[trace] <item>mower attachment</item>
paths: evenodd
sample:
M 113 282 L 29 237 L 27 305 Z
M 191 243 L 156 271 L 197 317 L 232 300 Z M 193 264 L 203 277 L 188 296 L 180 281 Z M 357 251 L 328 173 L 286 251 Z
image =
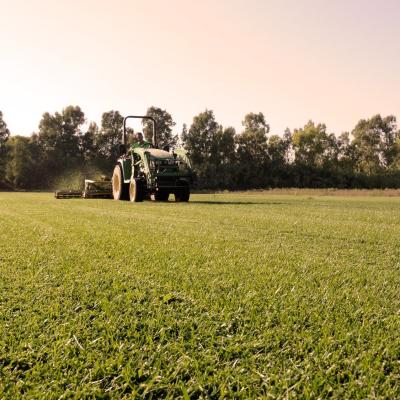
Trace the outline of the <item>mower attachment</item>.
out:
M 91 180 L 85 179 L 85 186 L 83 191 L 73 190 L 59 190 L 55 192 L 55 198 L 59 199 L 74 198 L 112 198 L 112 185 L 111 181 L 104 180 L 98 181 Z

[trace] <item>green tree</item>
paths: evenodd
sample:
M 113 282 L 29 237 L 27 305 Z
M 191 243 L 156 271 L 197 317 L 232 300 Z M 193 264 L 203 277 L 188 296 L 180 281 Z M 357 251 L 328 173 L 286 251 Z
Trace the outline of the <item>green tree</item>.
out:
M 13 136 L 7 141 L 7 156 L 8 160 L 5 175 L 6 181 L 16 188 L 30 189 L 40 187 L 43 183 L 43 178 L 40 163 L 40 151 L 35 137 Z
M 87 130 L 80 137 L 79 144 L 79 148 L 82 160 L 89 161 L 96 160 L 98 157 L 98 153 L 96 145 L 96 141 L 99 134 L 99 128 L 95 122 L 91 122 L 89 125 Z
M 99 134 L 96 135 L 96 147 L 99 153 L 99 156 L 104 158 L 114 164 L 120 154 L 120 147 L 123 129 L 123 123 L 124 117 L 117 111 L 112 110 L 104 113 L 102 115 L 101 125 L 100 129 Z
M 263 113 L 254 114 L 256 113 L 248 113 L 242 122 L 244 129 L 244 131 L 236 137 L 237 149 L 239 160 L 248 163 L 260 165 L 264 165 L 268 158 L 267 134 L 269 133 L 269 126 L 266 122 Z
M 363 119 L 358 122 L 352 133 L 354 146 L 355 146 L 357 160 L 356 165 L 357 171 L 369 175 L 379 173 L 394 165 L 398 156 L 397 147 L 396 143 L 400 137 L 395 117 L 391 115 L 383 118 L 378 114 L 369 119 Z
M 47 112 L 43 114 L 42 118 L 39 124 L 39 131 L 38 135 L 39 141 L 46 154 L 51 158 L 51 162 L 62 166 L 66 162 L 78 159 L 80 155 L 79 146 L 80 137 L 82 136 L 81 128 L 85 120 L 84 114 L 79 106 L 67 106 L 61 113 L 57 112 L 53 115 Z
M 225 129 L 216 122 L 214 114 L 212 110 L 206 110 L 195 117 L 188 131 L 184 125 L 182 136 L 182 140 L 186 149 L 189 151 L 193 163 L 198 173 L 199 182 L 200 186 L 211 188 L 224 187 L 232 186 L 232 167 L 235 157 L 235 144 L 234 140 L 235 134 L 235 130 L 230 127 Z
M 232 127 L 223 128 L 222 126 L 219 126 L 214 138 L 212 151 L 211 151 L 214 163 L 218 165 L 225 165 L 232 164 L 235 160 L 235 139 L 236 133 L 234 128 Z
M 176 125 L 172 117 L 167 111 L 157 107 L 153 106 L 147 109 L 146 115 L 155 119 L 157 127 L 157 143 L 159 148 L 163 148 L 167 146 L 175 146 L 178 139 L 177 135 L 173 135 L 172 128 Z M 147 119 L 142 120 L 144 135 L 147 141 L 152 142 L 152 122 Z
M 4 182 L 5 178 L 6 158 L 7 149 L 6 147 L 6 143 L 10 136 L 10 132 L 8 128 L 6 123 L 3 118 L 3 114 L 0 110 L 0 182 Z
M 265 186 L 268 179 L 267 172 L 269 159 L 268 152 L 268 140 L 269 126 L 266 122 L 264 115 L 261 113 L 248 113 L 242 122 L 244 131 L 235 137 L 237 158 L 239 164 L 238 169 L 238 184 L 243 187 L 260 187 Z
M 353 175 L 354 173 L 356 161 L 356 155 L 355 146 L 353 142 L 352 144 L 351 138 L 349 132 L 344 132 L 337 138 L 338 156 L 338 165 L 341 172 L 347 175 Z
M 304 165 L 310 167 L 325 167 L 332 166 L 337 159 L 338 155 L 338 150 L 336 137 L 333 133 L 329 134 L 326 131 L 326 125 L 320 123 L 316 125 L 311 119 L 303 128 L 295 129 L 292 136 L 292 140 L 295 157 L 295 162 L 300 165 Z
M 395 153 L 396 155 L 392 165 L 391 164 L 392 169 L 396 171 L 400 171 L 400 131 L 399 129 L 398 134 L 399 138 L 397 139 L 395 144 L 394 145 Z
M 10 132 L 5 121 L 4 120 L 2 111 L 0 111 L 0 146 L 4 145 L 7 140 L 8 140 L 10 136 Z
M 269 184 L 274 187 L 285 186 L 289 186 L 291 185 L 289 176 L 291 171 L 290 158 L 291 145 L 292 143 L 290 130 L 286 130 L 283 136 L 275 135 L 268 136 L 268 144 L 269 166 L 268 165 Z
M 291 142 L 291 136 L 289 131 L 282 137 L 278 135 L 271 135 L 268 139 L 268 144 L 267 142 L 268 149 L 268 153 L 271 165 L 281 168 L 289 162 L 289 153 Z
M 191 155 L 193 163 L 197 166 L 204 166 L 206 162 L 210 161 L 215 145 L 213 144 L 218 131 L 220 129 L 218 123 L 216 122 L 214 114 L 212 110 L 206 110 L 193 118 L 193 122 L 186 134 L 183 135 L 184 146 L 187 148 Z
M 234 177 L 235 149 L 235 129 L 231 127 L 224 128 L 220 125 L 214 137 L 210 160 L 209 164 L 211 168 L 209 181 L 212 183 L 212 187 L 217 188 L 231 188 L 234 184 Z
M 68 106 L 61 111 L 51 114 L 47 112 L 43 114 L 42 118 L 39 124 L 39 131 L 37 135 L 37 142 L 40 148 L 40 152 L 43 157 L 41 165 L 43 172 L 42 181 L 49 185 L 53 178 L 62 173 L 67 169 L 78 168 L 82 162 L 82 156 L 80 148 L 80 143 L 82 135 L 82 126 L 86 120 L 83 112 L 79 106 Z
M 270 125 L 266 122 L 264 114 L 262 112 L 256 113 L 251 113 L 253 112 L 246 114 L 242 123 L 245 132 L 249 132 L 258 133 L 264 137 L 269 133 L 270 129 Z
M 182 127 L 182 129 L 181 133 L 178 137 L 177 145 L 182 147 L 183 146 L 185 145 L 185 141 L 187 137 L 188 133 L 188 130 L 187 125 L 185 122 Z
M 379 116 L 374 117 L 379 121 L 381 132 L 381 153 L 380 157 L 385 169 L 392 167 L 399 154 L 397 145 L 399 141 L 400 137 L 400 130 L 397 129 L 397 121 L 395 116 L 391 115 L 387 116 L 383 118 Z

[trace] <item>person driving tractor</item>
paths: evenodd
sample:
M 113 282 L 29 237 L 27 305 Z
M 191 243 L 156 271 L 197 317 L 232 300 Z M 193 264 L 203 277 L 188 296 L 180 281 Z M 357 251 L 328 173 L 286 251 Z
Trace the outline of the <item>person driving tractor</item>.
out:
M 151 146 L 152 145 L 148 142 L 144 140 L 143 135 L 141 132 L 137 132 L 136 135 L 134 132 L 133 137 L 133 142 L 131 145 L 132 148 L 150 148 Z

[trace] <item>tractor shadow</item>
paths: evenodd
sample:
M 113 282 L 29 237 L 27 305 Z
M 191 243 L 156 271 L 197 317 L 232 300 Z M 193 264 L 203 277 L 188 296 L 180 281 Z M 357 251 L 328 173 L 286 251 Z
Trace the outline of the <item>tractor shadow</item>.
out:
M 194 201 L 190 200 L 189 203 L 192 204 L 214 205 L 266 205 L 264 206 L 273 205 L 280 205 L 285 204 L 287 203 L 272 201 L 263 202 L 249 201 L 217 201 L 219 200 L 213 201 L 209 200 L 205 201 L 194 200 Z

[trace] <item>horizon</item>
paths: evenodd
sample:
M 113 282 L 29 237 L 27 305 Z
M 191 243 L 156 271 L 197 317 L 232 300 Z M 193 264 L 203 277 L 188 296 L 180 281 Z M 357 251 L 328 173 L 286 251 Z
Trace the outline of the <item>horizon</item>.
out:
M 117 110 L 123 115 L 145 113 L 148 107 L 155 106 L 167 110 L 177 123 L 173 132 L 180 133 L 184 122 L 190 127 L 193 117 L 207 108 L 213 110 L 218 123 L 241 131 L 241 122 L 247 112 L 262 112 L 271 128 L 270 134 L 282 134 L 287 127 L 291 130 L 304 126 L 308 120 L 326 124 L 328 132 L 340 133 L 352 130 L 359 120 L 376 114 L 400 116 L 400 80 L 397 76 L 400 68 L 400 28 L 397 21 L 400 16 L 400 3 L 390 0 L 382 4 L 375 0 L 366 4 L 360 0 L 329 2 L 306 0 L 299 4 L 292 0 L 283 1 L 238 0 L 215 3 L 209 0 L 200 4 L 176 0 L 166 3 L 158 1 L 150 5 L 145 2 L 120 0 L 111 4 L 105 1 L 86 0 L 80 3 L 78 8 L 66 1 L 32 0 L 27 4 L 21 0 L 10 2 L 0 0 L 5 17 L 0 29 L 1 36 L 9 38 L 2 46 L 3 63 L 0 67 L 2 80 L 0 109 L 12 135 L 29 135 L 36 131 L 43 112 L 54 113 L 69 105 L 80 105 L 88 121 L 100 123 L 102 112 Z

